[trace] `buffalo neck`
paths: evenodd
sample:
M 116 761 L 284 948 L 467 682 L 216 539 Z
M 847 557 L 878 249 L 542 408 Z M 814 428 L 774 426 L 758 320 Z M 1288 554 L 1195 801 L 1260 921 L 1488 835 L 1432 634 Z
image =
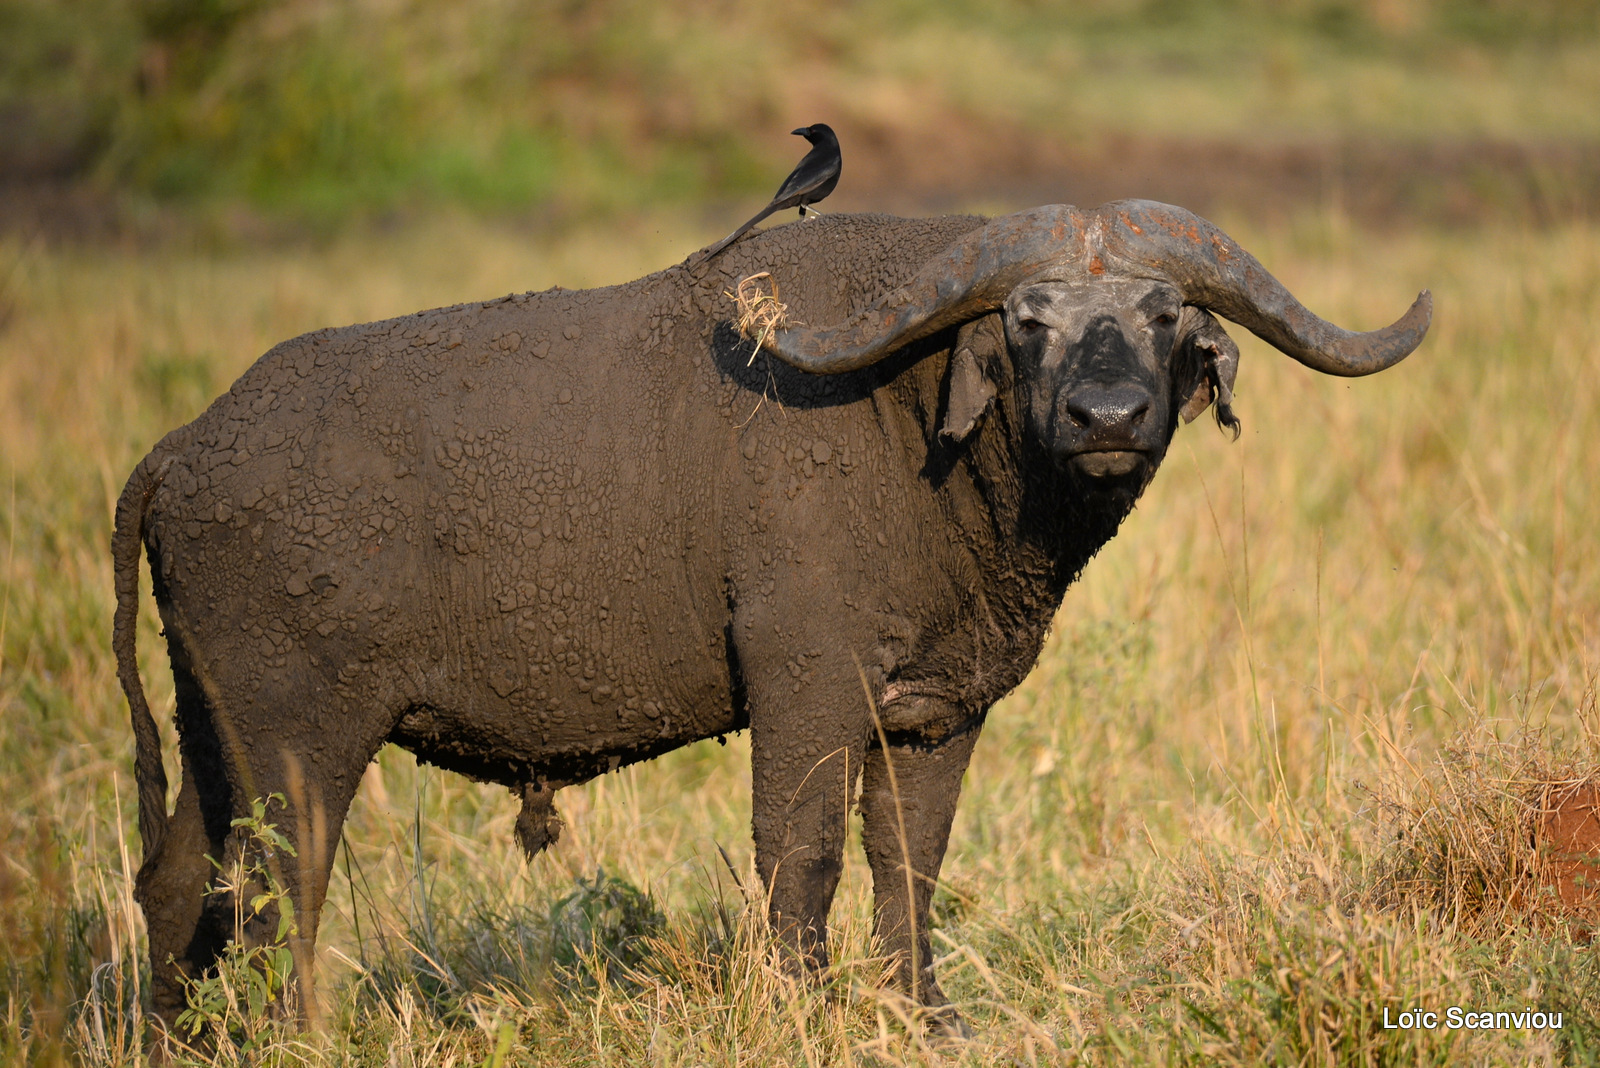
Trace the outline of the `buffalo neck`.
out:
M 963 530 L 965 544 L 981 560 L 978 573 L 985 576 L 984 600 L 1002 630 L 1013 635 L 1012 644 L 1020 642 L 1037 648 L 1067 589 L 1130 513 L 1134 500 L 1092 494 L 1054 463 L 1023 431 L 1020 408 L 1009 389 L 1002 387 L 996 404 L 965 445 L 941 491 L 953 523 Z

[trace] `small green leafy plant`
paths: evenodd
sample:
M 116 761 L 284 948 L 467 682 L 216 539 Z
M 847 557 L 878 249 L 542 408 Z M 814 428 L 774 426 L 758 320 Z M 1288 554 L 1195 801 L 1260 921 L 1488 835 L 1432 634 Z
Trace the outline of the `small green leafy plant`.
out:
M 288 940 L 298 933 L 293 904 L 283 884 L 278 857 L 295 855 L 294 846 L 267 817 L 272 803 L 286 804 L 281 794 L 253 801 L 251 815 L 232 820 L 239 845 L 228 865 L 208 857 L 220 873 L 207 894 L 226 896 L 233 908 L 233 936 L 213 969 L 187 983 L 186 1008 L 177 1016 L 177 1027 L 192 1039 L 204 1033 L 221 1043 L 225 1037 L 243 1054 L 262 1043 L 274 1029 L 268 1017 L 269 1006 L 284 1007 L 294 962 Z M 249 944 L 246 928 L 269 923 L 274 910 L 278 918 L 272 939 Z

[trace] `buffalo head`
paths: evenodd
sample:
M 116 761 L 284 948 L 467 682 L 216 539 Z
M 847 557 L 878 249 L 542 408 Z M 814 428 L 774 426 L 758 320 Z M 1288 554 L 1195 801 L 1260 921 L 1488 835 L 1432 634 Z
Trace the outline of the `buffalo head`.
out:
M 1089 211 L 1053 205 L 991 220 L 926 263 L 909 283 L 883 296 L 851 321 L 824 328 L 785 328 L 766 340 L 766 347 L 787 363 L 814 373 L 840 373 L 865 367 L 904 345 L 940 330 L 959 326 L 944 436 L 958 440 L 969 433 L 995 394 L 976 334 L 984 329 L 1009 356 L 1019 407 L 1032 444 L 1088 489 L 1137 494 L 1159 464 L 1178 418 L 1189 421 L 1214 402 L 1218 423 L 1239 430 L 1230 406 L 1238 351 L 1211 313 L 1241 324 L 1290 357 L 1323 373 L 1346 376 L 1368 375 L 1398 363 L 1421 343 L 1431 319 L 1431 296 L 1424 290 L 1400 321 L 1368 334 L 1348 332 L 1311 314 L 1247 252 L 1210 223 L 1181 208 L 1144 201 L 1119 201 Z
M 1015 288 L 1001 309 L 1004 331 L 1016 370 L 1025 423 L 1031 436 L 1056 465 L 1091 483 L 1133 483 L 1141 487 L 1166 447 L 1171 409 L 1170 356 L 1176 347 L 1183 308 L 1181 294 L 1171 285 L 1139 279 L 1117 279 L 1094 282 L 1039 280 Z

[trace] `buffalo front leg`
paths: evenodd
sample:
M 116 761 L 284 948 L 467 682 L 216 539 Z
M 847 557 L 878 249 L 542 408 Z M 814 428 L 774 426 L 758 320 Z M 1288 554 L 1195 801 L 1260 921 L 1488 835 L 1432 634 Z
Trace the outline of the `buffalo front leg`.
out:
M 853 664 L 845 657 L 845 668 L 830 679 L 796 681 L 787 669 L 749 680 L 752 745 L 752 825 L 757 867 L 769 893 L 769 920 L 780 942 L 792 950 L 797 970 L 819 972 L 828 966 L 827 917 L 840 878 L 851 796 L 865 755 L 870 720 Z
M 862 794 L 863 844 L 873 874 L 875 939 L 894 967 L 895 984 L 920 1006 L 945 1010 L 937 1014 L 948 1030 L 962 1031 L 958 1016 L 951 1009 L 934 976 L 928 924 L 929 907 L 946 848 L 963 777 L 979 733 L 982 719 L 978 716 L 938 741 L 905 731 L 877 735 L 866 762 Z

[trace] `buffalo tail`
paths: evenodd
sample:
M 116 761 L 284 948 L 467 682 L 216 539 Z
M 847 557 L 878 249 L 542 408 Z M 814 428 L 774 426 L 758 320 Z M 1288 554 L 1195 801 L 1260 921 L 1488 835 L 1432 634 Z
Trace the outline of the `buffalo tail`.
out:
M 167 468 L 157 451 L 146 457 L 134 471 L 117 502 L 112 546 L 116 603 L 113 632 L 113 645 L 119 679 L 128 700 L 136 746 L 135 775 L 138 791 L 139 826 L 145 865 L 160 852 L 167 828 L 166 792 L 168 783 L 162 759 L 160 735 L 146 698 L 137 663 L 137 628 L 140 567 L 147 511 L 152 496 Z

